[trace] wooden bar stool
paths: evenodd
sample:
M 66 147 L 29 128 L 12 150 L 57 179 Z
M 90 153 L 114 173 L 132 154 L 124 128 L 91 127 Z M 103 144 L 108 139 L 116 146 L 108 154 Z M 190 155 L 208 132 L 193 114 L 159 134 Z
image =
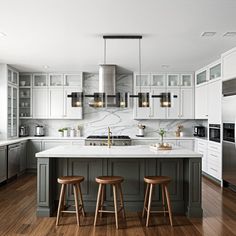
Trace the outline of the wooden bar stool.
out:
M 83 203 L 82 195 L 81 191 L 80 184 L 84 179 L 84 177 L 82 176 L 64 176 L 57 179 L 58 183 L 62 184 L 59 201 L 58 208 L 56 223 L 56 226 L 60 225 L 59 224 L 59 220 L 62 212 L 63 213 L 76 213 L 77 223 L 80 227 L 80 214 L 82 213 L 83 216 L 85 216 L 85 213 Z M 65 195 L 66 185 L 69 185 L 67 184 L 72 184 L 73 186 L 74 197 L 75 201 L 75 205 L 76 211 L 72 211 L 64 210 L 65 204 L 64 205 L 65 199 Z
M 172 214 L 171 205 L 169 194 L 167 186 L 171 181 L 171 178 L 167 176 L 147 176 L 143 178 L 145 179 L 144 180 L 147 184 L 144 202 L 143 212 L 142 213 L 142 217 L 144 217 L 146 211 L 147 212 L 146 227 L 150 226 L 149 225 L 149 221 L 150 213 L 160 213 L 160 212 L 164 213 L 164 217 L 168 212 L 171 226 L 173 226 Z M 152 196 L 153 192 L 153 188 L 156 184 L 160 184 L 161 185 L 162 197 L 162 203 L 163 211 L 151 211 Z M 168 211 L 165 210 L 165 195 L 167 201 Z
M 117 230 L 119 228 L 118 221 L 118 214 L 121 210 L 124 218 L 125 218 L 125 213 L 123 200 L 123 196 L 121 187 L 121 183 L 124 181 L 123 177 L 117 176 L 100 176 L 96 178 L 96 181 L 99 185 L 98 193 L 97 198 L 96 210 L 95 213 L 94 226 L 96 226 L 98 213 L 100 213 L 101 218 L 102 217 L 102 213 L 114 213 L 115 215 L 116 226 Z M 113 185 L 112 186 L 113 190 L 114 206 L 114 211 L 103 210 L 104 198 L 104 189 L 107 184 Z M 118 211 L 117 202 L 117 189 L 118 191 L 120 203 L 120 208 Z

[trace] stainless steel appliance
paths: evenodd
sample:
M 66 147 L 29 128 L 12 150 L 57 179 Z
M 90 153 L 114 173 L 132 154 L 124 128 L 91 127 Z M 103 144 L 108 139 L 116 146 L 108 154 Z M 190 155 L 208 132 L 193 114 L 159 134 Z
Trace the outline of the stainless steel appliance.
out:
M 201 137 L 205 137 L 206 135 L 206 128 L 203 126 L 194 126 L 194 136 Z
M 20 147 L 20 143 L 16 143 L 18 144 L 13 144 L 8 146 L 8 173 L 7 175 L 9 180 L 12 177 L 17 175 L 19 171 L 19 163 Z
M 220 124 L 209 124 L 209 140 L 211 141 L 220 143 L 221 141 L 221 129 Z
M 236 79 L 231 79 L 233 80 L 224 81 L 223 84 L 222 88 L 223 96 L 222 100 L 223 134 L 223 172 L 222 170 L 223 182 L 224 186 L 229 186 L 235 190 L 236 188 L 236 147 L 235 138 L 236 134 L 235 130 L 236 122 Z
M 88 136 L 85 140 L 85 145 L 88 146 L 107 146 L 108 140 L 108 136 L 104 135 L 100 135 L 102 136 Z M 126 136 L 122 135 L 120 136 L 111 136 L 111 141 L 113 146 L 126 146 L 131 145 L 131 140 L 129 136 Z
M 24 125 L 21 125 L 19 128 L 19 136 L 21 137 L 25 137 L 29 136 L 29 130 L 28 126 Z
M 41 125 L 37 125 L 35 128 L 35 136 L 40 136 L 38 137 L 45 136 L 45 134 L 44 127 Z

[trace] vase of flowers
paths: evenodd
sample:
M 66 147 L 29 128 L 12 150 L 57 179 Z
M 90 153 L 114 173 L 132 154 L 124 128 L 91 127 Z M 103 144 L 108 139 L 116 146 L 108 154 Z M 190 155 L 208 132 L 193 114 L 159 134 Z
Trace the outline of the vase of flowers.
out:
M 161 145 L 162 147 L 164 143 L 163 140 L 164 136 L 166 132 L 162 127 L 158 132 L 159 136 L 160 134 L 161 140 Z

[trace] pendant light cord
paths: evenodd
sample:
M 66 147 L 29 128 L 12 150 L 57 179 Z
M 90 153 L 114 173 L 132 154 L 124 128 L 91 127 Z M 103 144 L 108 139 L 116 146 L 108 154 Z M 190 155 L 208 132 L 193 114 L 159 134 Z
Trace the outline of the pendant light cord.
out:
M 140 94 L 141 92 L 141 39 L 139 39 L 139 75 L 140 79 L 139 77 L 140 89 Z
M 106 39 L 104 39 L 104 64 L 106 64 Z

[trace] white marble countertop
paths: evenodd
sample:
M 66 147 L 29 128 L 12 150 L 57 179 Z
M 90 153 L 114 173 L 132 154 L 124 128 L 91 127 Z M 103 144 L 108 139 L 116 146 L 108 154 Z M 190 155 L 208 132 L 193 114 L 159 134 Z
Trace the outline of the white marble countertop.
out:
M 106 146 L 84 146 L 74 145 L 68 146 L 60 146 L 43 151 L 36 154 L 36 157 L 40 157 L 43 158 L 47 157 L 56 158 L 201 158 L 202 155 L 193 151 L 174 146 L 172 150 L 164 151 L 158 151 L 150 150 L 149 145 L 144 145 L 122 146 L 112 146 L 110 149 Z
M 0 140 L 0 146 L 4 146 L 20 142 L 30 140 L 57 140 L 64 141 L 83 140 L 87 137 L 67 137 L 49 136 L 37 137 L 33 136 L 29 136 L 27 137 L 22 137 L 15 139 L 4 140 Z M 206 140 L 207 142 L 207 138 L 201 138 L 192 136 L 188 137 L 186 136 L 184 137 L 164 137 L 164 140 L 192 140 L 199 139 Z M 131 140 L 160 140 L 160 137 L 141 137 L 131 136 Z

